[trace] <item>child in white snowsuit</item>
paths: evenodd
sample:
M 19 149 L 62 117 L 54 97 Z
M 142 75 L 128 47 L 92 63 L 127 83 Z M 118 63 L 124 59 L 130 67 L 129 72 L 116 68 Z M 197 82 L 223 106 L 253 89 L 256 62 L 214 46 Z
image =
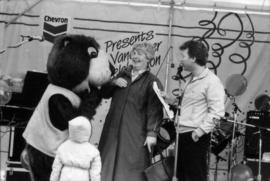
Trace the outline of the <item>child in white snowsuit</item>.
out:
M 57 151 L 55 159 L 52 167 L 52 171 L 50 181 L 100 181 L 101 163 L 100 155 L 98 149 L 93 145 L 89 141 L 91 134 L 91 124 L 89 120 L 85 117 L 79 116 L 70 121 L 69 122 L 69 139 L 60 145 Z

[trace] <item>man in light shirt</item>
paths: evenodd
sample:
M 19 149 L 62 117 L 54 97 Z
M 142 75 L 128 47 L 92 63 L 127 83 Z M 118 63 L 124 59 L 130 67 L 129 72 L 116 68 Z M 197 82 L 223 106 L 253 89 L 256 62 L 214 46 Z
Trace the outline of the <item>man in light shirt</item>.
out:
M 224 105 L 225 93 L 223 85 L 218 77 L 206 67 L 208 55 L 208 51 L 203 42 L 191 40 L 184 43 L 179 47 L 181 59 L 180 64 L 184 70 L 191 73 L 191 75 L 187 81 L 182 94 L 182 100 L 180 103 L 180 115 L 177 121 L 179 126 L 177 127 L 179 135 L 178 149 L 177 174 L 178 180 L 185 181 L 207 181 L 207 154 L 210 143 L 210 133 L 213 129 L 215 125 L 215 120 L 217 120 L 224 116 Z

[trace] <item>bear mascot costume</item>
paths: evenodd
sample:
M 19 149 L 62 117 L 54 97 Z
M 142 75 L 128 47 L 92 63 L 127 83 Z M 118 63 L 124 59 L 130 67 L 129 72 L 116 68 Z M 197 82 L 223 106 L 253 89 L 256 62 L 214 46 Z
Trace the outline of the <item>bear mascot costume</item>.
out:
M 101 101 L 101 96 L 97 87 L 101 86 L 109 81 L 111 76 L 110 65 L 108 58 L 105 53 L 100 50 L 100 46 L 94 38 L 81 35 L 64 35 L 56 39 L 48 57 L 47 66 L 49 84 L 41 98 L 28 123 L 24 131 L 23 136 L 26 141 L 26 146 L 23 152 L 27 154 L 22 158 L 28 158 L 28 168 L 30 172 L 31 180 L 38 181 L 49 181 L 50 176 L 52 169 L 52 165 L 58 146 L 68 138 L 68 122 L 78 116 L 84 116 L 91 120 L 95 114 L 95 110 Z

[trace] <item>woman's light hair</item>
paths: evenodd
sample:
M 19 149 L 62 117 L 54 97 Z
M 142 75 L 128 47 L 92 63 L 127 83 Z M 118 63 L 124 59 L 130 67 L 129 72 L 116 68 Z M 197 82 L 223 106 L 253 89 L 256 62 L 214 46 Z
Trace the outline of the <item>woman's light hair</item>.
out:
M 141 42 L 143 43 L 138 43 L 133 45 L 131 52 L 137 50 L 143 51 L 143 53 L 147 56 L 145 57 L 149 60 L 152 60 L 153 59 L 155 55 L 155 51 L 154 47 L 151 43 L 145 42 Z

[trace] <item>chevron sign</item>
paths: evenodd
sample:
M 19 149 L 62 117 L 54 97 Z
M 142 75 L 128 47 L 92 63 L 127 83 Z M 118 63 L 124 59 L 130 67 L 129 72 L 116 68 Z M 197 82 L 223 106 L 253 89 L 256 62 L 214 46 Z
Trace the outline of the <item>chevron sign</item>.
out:
M 53 43 L 55 38 L 61 35 L 62 35 L 66 34 L 68 27 L 69 18 L 63 17 L 57 17 L 46 15 L 44 17 L 43 34 L 44 39 L 52 43 Z

